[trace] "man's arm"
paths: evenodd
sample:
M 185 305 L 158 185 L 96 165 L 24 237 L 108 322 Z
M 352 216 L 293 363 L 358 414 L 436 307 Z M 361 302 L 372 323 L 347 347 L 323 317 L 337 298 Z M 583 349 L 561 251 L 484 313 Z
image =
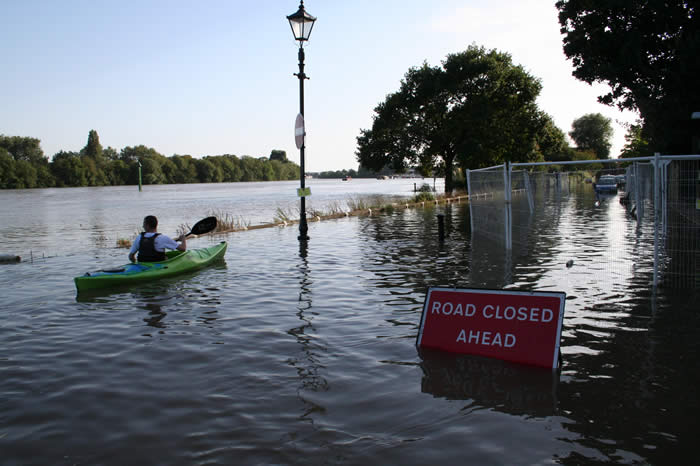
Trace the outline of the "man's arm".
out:
M 139 235 L 134 241 L 130 250 L 129 257 L 130 262 L 136 262 L 136 252 L 138 251 L 139 247 L 139 240 L 141 236 Z
M 175 240 L 180 242 L 176 249 L 180 251 L 186 251 L 187 247 L 186 240 L 186 236 L 187 235 L 183 234 L 178 238 Z

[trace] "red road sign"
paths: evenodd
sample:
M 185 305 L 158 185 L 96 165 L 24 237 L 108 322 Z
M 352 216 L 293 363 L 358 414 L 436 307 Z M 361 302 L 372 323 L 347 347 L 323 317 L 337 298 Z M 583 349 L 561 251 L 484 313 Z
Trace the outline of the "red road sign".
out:
M 295 123 L 295 141 L 297 149 L 301 149 L 304 144 L 305 130 L 304 119 L 303 114 L 299 113 L 296 118 Z
M 531 292 L 500 290 L 429 288 L 425 301 L 416 345 L 457 353 L 480 355 L 515 362 L 551 368 L 557 368 L 562 323 L 564 311 L 565 292 Z

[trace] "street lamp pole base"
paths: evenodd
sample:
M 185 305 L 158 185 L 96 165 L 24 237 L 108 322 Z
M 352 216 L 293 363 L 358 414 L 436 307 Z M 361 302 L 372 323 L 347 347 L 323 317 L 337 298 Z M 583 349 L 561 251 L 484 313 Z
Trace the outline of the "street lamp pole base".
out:
M 301 241 L 307 241 L 311 238 L 307 235 L 308 230 L 308 226 L 304 215 L 301 220 L 299 226 L 299 233 L 298 240 Z M 304 207 L 302 204 L 302 208 Z

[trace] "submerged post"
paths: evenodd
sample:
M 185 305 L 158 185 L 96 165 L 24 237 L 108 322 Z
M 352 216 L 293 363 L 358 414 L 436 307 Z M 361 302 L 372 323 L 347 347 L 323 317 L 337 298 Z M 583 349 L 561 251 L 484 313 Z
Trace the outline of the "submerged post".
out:
M 138 182 L 139 192 L 143 191 L 142 190 L 142 166 L 140 161 L 138 161 Z

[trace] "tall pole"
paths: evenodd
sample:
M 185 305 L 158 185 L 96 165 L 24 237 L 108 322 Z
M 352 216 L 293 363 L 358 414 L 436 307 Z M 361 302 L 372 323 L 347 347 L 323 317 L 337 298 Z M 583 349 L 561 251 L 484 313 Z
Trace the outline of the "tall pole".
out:
M 305 187 L 305 162 L 304 158 L 305 152 L 305 138 L 304 136 L 300 149 L 300 185 L 302 192 L 300 204 L 299 241 L 307 241 L 309 238 L 307 234 L 308 228 L 306 216 L 305 199 L 304 191 Z M 308 79 L 304 72 L 304 60 L 305 56 L 301 40 L 298 54 L 299 64 L 299 73 L 294 73 L 299 79 L 300 109 L 300 113 L 304 118 L 304 80 Z

